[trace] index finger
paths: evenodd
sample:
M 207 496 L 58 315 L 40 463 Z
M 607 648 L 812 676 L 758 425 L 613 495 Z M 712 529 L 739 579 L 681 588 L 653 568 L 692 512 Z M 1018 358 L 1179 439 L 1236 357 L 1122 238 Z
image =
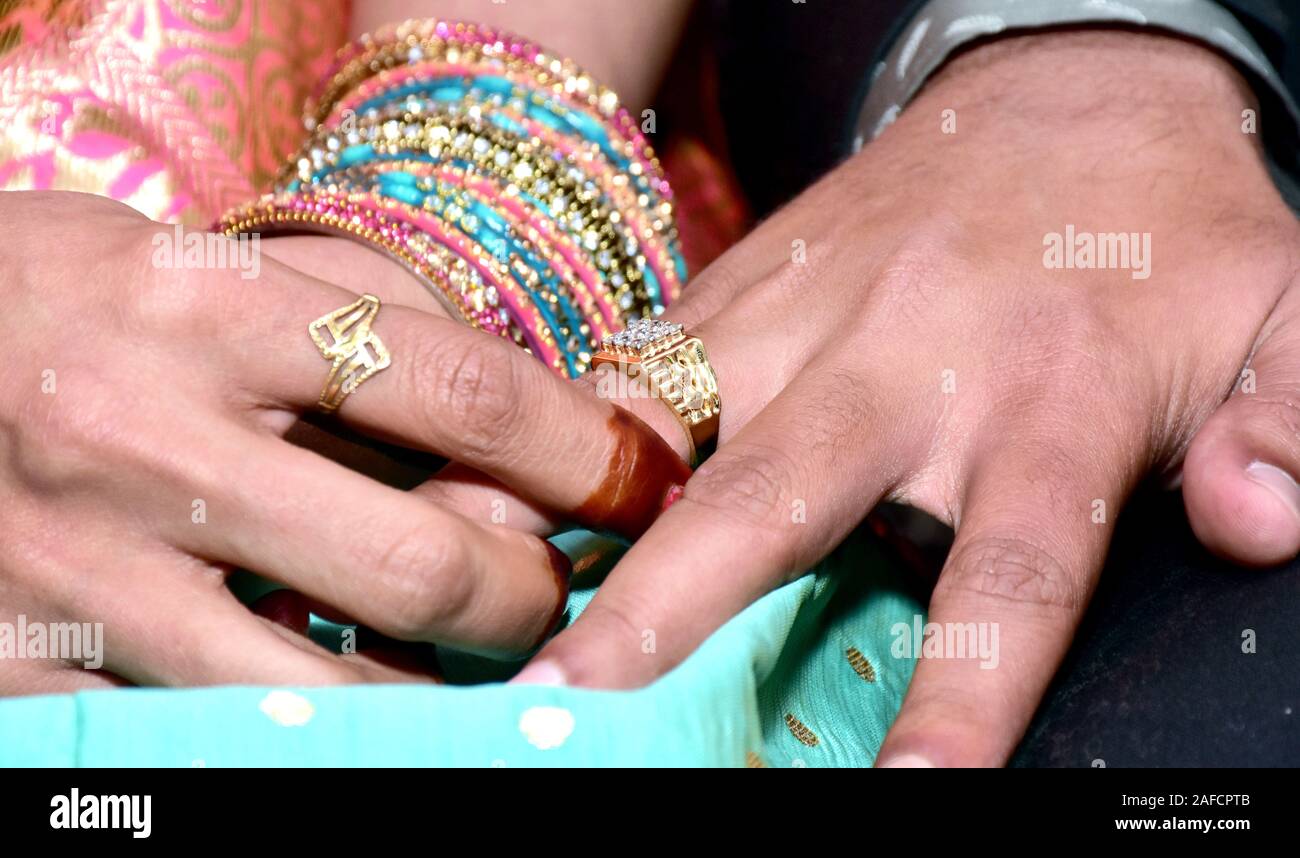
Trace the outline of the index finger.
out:
M 458 323 L 402 306 L 384 305 L 372 320 L 372 329 L 391 356 L 391 366 L 369 378 L 347 397 L 337 412 L 340 418 L 368 434 L 445 456 L 489 474 L 526 498 L 552 509 L 573 510 L 574 519 L 587 526 L 634 536 L 644 531 L 656 516 L 670 487 L 685 483 L 690 472 L 668 443 L 639 419 L 592 394 L 588 388 L 562 380 L 516 345 Z M 222 303 L 222 308 L 237 308 L 243 319 L 230 318 L 227 326 L 236 339 L 229 346 L 237 377 L 248 391 L 271 406 L 304 411 L 315 407 L 330 366 L 307 336 L 308 323 L 357 300 L 358 295 L 269 262 L 262 268 L 272 287 L 238 285 L 244 300 Z M 254 313 L 261 323 L 246 324 Z

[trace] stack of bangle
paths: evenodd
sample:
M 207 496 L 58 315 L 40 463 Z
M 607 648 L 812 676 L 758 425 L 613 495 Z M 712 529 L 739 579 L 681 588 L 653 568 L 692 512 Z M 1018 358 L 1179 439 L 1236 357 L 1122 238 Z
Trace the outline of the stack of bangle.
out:
M 622 329 L 632 319 L 657 315 L 677 296 L 686 275 L 674 223 L 672 193 L 650 146 L 616 96 L 573 65 L 517 37 L 473 24 L 414 20 L 369 34 L 343 49 L 304 118 L 309 137 L 266 196 L 226 214 L 217 227 L 229 236 L 245 232 L 313 232 L 351 236 L 402 262 L 454 315 L 477 327 L 512 339 L 561 372 L 573 377 L 587 370 L 601 339 Z

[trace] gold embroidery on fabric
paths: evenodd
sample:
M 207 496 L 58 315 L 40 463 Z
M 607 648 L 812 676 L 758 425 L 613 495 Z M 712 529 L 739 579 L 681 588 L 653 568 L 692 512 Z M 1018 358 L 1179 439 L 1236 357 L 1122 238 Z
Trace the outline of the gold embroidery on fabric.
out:
M 766 768 L 767 766 L 763 761 L 756 753 L 751 751 L 746 752 L 745 763 L 746 768 Z
M 191 0 L 167 0 L 168 7 L 176 16 L 195 26 L 210 32 L 219 32 L 233 27 L 240 17 L 243 7 L 243 0 L 229 0 L 225 3 L 194 4 Z M 227 5 L 224 16 L 220 14 L 220 9 L 213 9 L 209 7 Z
M 819 739 L 810 729 L 791 713 L 787 713 L 784 718 L 787 727 L 795 738 L 808 747 L 814 747 L 818 745 Z
M 849 664 L 858 676 L 869 683 L 874 683 L 877 677 L 874 667 L 861 651 L 854 647 L 851 647 L 847 649 L 845 654 Z
M 261 191 L 269 186 L 282 163 L 303 137 L 298 114 L 314 81 L 303 77 L 302 69 L 333 46 L 323 42 L 329 27 L 314 26 L 307 8 L 294 9 L 290 4 L 262 3 L 250 7 L 249 36 L 235 46 L 219 40 L 241 19 L 244 4 L 232 1 L 225 15 L 205 15 L 181 0 L 167 0 L 177 15 L 212 37 L 192 32 L 171 33 L 171 44 L 192 51 L 195 55 L 164 70 L 161 76 L 179 92 L 196 115 L 223 112 L 227 105 L 235 105 L 231 128 L 209 121 L 209 130 L 236 163 L 251 161 L 250 183 Z M 208 88 L 206 105 L 197 88 L 189 80 L 202 81 Z M 277 39 L 271 34 L 292 33 L 294 40 Z M 228 63 L 224 69 L 210 59 Z M 271 22 L 276 15 L 288 20 Z
M 0 32 L 0 56 L 13 49 L 20 41 L 22 32 L 21 27 L 17 25 L 13 25 Z
M 3 137 L 11 157 L 33 161 L 12 166 L 5 185 L 13 189 L 38 180 L 45 187 L 127 195 L 151 217 L 203 222 L 239 200 L 269 186 L 281 162 L 302 139 L 299 111 L 312 85 L 345 35 L 345 0 L 208 0 L 202 4 L 181 0 L 0 0 L 0 41 Z M 99 128 L 132 144 L 129 157 L 73 154 L 68 144 L 88 128 Z M 133 187 L 129 171 L 147 159 L 162 160 L 165 176 L 152 175 Z M 46 26 L 38 41 L 23 30 L 33 14 Z M 42 96 L 63 98 L 52 114 L 42 114 Z M 45 152 L 55 156 L 52 164 L 35 160 Z M 125 190 L 109 190 L 126 175 Z

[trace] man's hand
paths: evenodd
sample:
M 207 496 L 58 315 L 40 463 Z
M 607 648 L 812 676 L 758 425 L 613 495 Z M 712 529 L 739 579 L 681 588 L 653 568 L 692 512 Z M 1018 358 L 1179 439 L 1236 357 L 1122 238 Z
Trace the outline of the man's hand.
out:
M 1242 79 L 1215 53 L 1172 38 L 1115 31 L 1034 35 L 995 42 L 956 59 L 878 140 L 775 216 L 698 279 L 669 315 L 704 341 L 719 376 L 723 407 L 720 449 L 687 482 L 684 493 L 622 560 L 574 627 L 554 639 L 519 679 L 590 686 L 631 686 L 649 682 L 688 655 L 710 632 L 762 594 L 819 561 L 883 498 L 915 505 L 956 527 L 956 540 L 930 604 L 931 621 L 1000 625 L 1000 667 L 989 671 L 970 660 L 922 660 L 880 759 L 883 765 L 995 765 L 1007 760 L 1068 646 L 1098 578 L 1117 514 L 1135 485 L 1146 476 L 1183 474 L 1189 515 L 1206 545 L 1243 563 L 1266 564 L 1292 557 L 1300 546 L 1300 435 L 1295 404 L 1300 398 L 1300 229 L 1266 174 L 1256 138 L 1241 131 L 1241 111 L 1254 106 Z M 674 437 L 662 403 L 628 402 Z M 655 630 L 659 651 L 645 655 L 638 644 L 643 630 Z

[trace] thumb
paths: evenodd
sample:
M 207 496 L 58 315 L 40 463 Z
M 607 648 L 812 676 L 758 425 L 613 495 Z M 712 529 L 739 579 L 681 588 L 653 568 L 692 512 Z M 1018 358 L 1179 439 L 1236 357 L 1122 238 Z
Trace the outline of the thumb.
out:
M 1230 398 L 1224 402 L 1198 432 L 1188 452 L 1183 470 L 1185 503 L 1191 526 L 1202 543 L 1214 553 L 1241 564 L 1264 566 L 1286 562 L 1300 552 L 1300 420 L 1300 320 L 1293 315 L 1267 336 Z M 1294 310 L 1300 312 L 1300 301 L 1291 300 Z

